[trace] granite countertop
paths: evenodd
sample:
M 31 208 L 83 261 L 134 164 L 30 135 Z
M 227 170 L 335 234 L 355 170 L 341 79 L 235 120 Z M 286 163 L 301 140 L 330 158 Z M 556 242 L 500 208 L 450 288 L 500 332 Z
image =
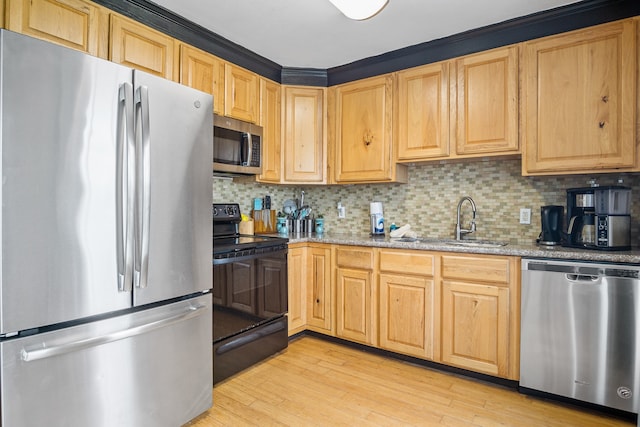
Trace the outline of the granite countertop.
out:
M 629 251 L 606 251 L 561 247 L 557 246 L 547 247 L 539 246 L 534 243 L 527 245 L 510 243 L 505 246 L 491 247 L 471 247 L 461 246 L 435 241 L 427 242 L 423 241 L 409 242 L 391 238 L 387 234 L 383 237 L 371 237 L 368 233 L 352 234 L 326 233 L 320 235 L 312 234 L 291 234 L 287 235 L 290 244 L 307 242 L 348 245 L 391 248 L 441 251 L 463 253 L 470 253 L 513 256 L 537 258 L 560 259 L 568 259 L 585 261 L 608 262 L 631 264 L 640 264 L 640 247 Z

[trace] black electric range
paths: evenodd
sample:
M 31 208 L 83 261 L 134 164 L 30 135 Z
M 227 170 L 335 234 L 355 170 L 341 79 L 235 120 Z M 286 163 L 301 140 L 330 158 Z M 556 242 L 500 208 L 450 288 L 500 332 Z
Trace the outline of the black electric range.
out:
M 287 245 L 288 239 L 282 237 L 245 235 L 238 233 L 241 216 L 239 204 L 213 204 L 213 346 L 214 384 L 286 348 L 288 344 L 288 323 L 287 314 L 288 304 Z

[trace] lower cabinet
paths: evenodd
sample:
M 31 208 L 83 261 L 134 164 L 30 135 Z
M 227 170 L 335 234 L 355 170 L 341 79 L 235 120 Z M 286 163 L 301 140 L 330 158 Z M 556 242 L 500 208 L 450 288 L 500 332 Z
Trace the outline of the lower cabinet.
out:
M 289 246 L 289 298 L 290 334 L 306 329 L 411 356 L 498 377 L 518 380 L 519 369 L 520 272 L 518 256 L 483 255 L 311 243 Z M 300 308 L 306 292 L 306 319 Z
M 377 341 L 376 326 L 376 301 L 375 284 L 373 280 L 374 252 L 371 248 L 346 247 L 338 247 L 336 253 L 336 336 L 370 345 L 376 345 Z
M 307 322 L 307 312 L 306 289 L 307 280 L 306 275 L 306 269 L 307 249 L 306 244 L 291 244 L 288 249 L 288 334 L 292 335 L 305 329 Z
M 313 244 L 308 246 L 306 279 L 307 287 L 307 322 L 309 329 L 328 334 L 333 335 L 333 324 L 332 320 L 333 308 L 331 265 L 332 253 L 331 245 L 317 244 Z
M 505 378 L 517 379 L 519 370 L 519 282 L 518 261 L 516 257 L 448 255 L 443 255 L 441 267 L 441 331 L 442 363 Z
M 425 359 L 433 359 L 435 311 L 434 296 L 434 272 L 435 256 L 427 252 L 395 250 L 386 249 L 380 250 L 379 257 L 380 272 L 379 277 L 379 346 L 385 349 Z

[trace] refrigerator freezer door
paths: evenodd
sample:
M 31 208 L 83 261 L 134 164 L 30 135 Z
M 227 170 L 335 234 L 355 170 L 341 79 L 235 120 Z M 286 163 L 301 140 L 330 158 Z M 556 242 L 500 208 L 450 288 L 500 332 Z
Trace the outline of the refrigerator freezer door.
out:
M 138 71 L 134 71 L 134 96 L 136 104 L 136 120 L 138 177 L 137 190 L 138 206 L 137 217 L 139 234 L 136 249 L 134 292 L 134 304 L 139 305 L 201 291 L 211 288 L 212 184 L 211 166 L 213 133 L 212 97 L 202 92 Z
M 46 426 L 83 427 L 90 426 L 173 427 L 182 425 L 208 409 L 212 403 L 211 312 L 211 294 L 206 295 L 155 308 L 92 323 L 0 343 L 2 361 L 1 388 L 2 425 L 16 427 Z
M 2 45 L 1 96 L 1 171 L 2 176 L 1 203 L 1 240 L 2 244 L 0 334 L 71 320 L 131 306 L 131 292 L 118 292 L 116 224 L 116 148 L 118 137 L 119 89 L 123 82 L 131 82 L 132 70 L 70 49 L 3 30 L 0 35 Z

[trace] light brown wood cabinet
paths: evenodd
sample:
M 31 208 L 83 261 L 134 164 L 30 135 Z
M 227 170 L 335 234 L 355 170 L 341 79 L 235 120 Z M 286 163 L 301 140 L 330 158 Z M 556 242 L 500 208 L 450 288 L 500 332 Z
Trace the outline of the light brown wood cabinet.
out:
M 306 280 L 307 286 L 307 321 L 309 329 L 331 335 L 334 334 L 333 312 L 334 302 L 332 288 L 332 250 L 330 245 L 316 244 L 310 244 L 308 248 Z
M 326 89 L 318 88 L 291 86 L 284 86 L 284 135 L 283 148 L 284 154 L 283 183 L 321 184 L 326 183 L 327 142 L 326 138 L 324 114 L 326 110 Z
M 258 124 L 263 127 L 262 173 L 255 179 L 260 182 L 279 183 L 282 177 L 282 163 L 281 112 L 281 85 L 264 78 L 260 78 L 260 111 Z
M 397 147 L 397 160 L 402 161 L 418 161 L 431 158 L 439 158 L 448 156 L 450 152 L 450 107 L 449 62 L 445 61 L 397 72 L 397 83 L 396 110 L 397 114 L 394 121 Z
M 106 59 L 108 55 L 109 14 L 108 10 L 88 1 L 78 0 L 6 0 L 6 8 L 5 27 L 9 30 L 42 39 L 91 54 Z
M 522 175 L 547 174 L 563 174 L 638 170 L 639 165 L 636 132 L 635 106 L 637 94 L 637 43 L 636 20 L 630 19 L 531 41 L 523 44 L 523 72 L 522 125 L 523 152 Z
M 340 183 L 373 182 L 407 182 L 406 166 L 395 164 L 392 140 L 393 104 L 393 75 L 387 74 L 333 87 L 335 104 L 332 108 L 335 108 L 335 145 L 334 149 L 335 163 L 335 182 Z
M 443 363 L 491 375 L 512 379 L 518 379 L 519 363 L 519 281 L 518 258 L 514 257 L 450 254 L 442 255 L 441 268 L 441 357 Z
M 214 97 L 214 113 L 219 114 L 224 114 L 224 62 L 220 59 L 208 53 L 187 44 L 180 43 L 180 83 L 210 94 Z
M 466 56 L 451 60 L 397 72 L 398 88 L 396 97 L 397 111 L 395 122 L 396 130 L 397 160 L 401 162 L 413 162 L 483 156 L 512 155 L 519 153 L 518 127 L 518 46 L 512 46 Z
M 373 279 L 374 257 L 374 251 L 370 248 L 339 246 L 336 250 L 336 336 L 347 339 L 375 346 L 377 342 L 376 287 Z
M 229 63 L 225 63 L 225 92 L 224 115 L 249 122 L 256 123 L 258 119 L 259 89 L 259 84 L 257 75 L 241 67 Z
M 306 244 L 291 244 L 288 248 L 288 326 L 288 334 L 292 335 L 305 329 L 307 321 L 307 248 Z
M 519 375 L 520 270 L 518 257 L 368 247 L 314 243 L 299 243 L 289 247 L 289 291 L 290 335 L 307 329 L 324 334 L 415 357 L 498 377 L 517 380 Z M 306 283 L 306 324 L 298 307 L 304 291 L 299 284 Z
M 432 253 L 421 251 L 411 251 L 392 249 L 379 249 L 379 346 L 385 349 L 425 359 L 433 359 L 434 339 L 434 327 L 436 320 L 434 273 L 436 258 Z
M 452 133 L 457 155 L 515 154 L 519 152 L 518 127 L 518 49 L 516 45 L 504 48 L 496 49 L 462 57 L 455 60 L 456 99 L 454 113 L 450 123 L 456 128 Z
M 179 81 L 179 76 L 178 68 L 179 64 L 179 56 L 177 52 L 177 41 L 166 35 L 121 15 L 111 14 L 110 49 L 109 59 L 113 62 L 118 63 L 170 80 Z

